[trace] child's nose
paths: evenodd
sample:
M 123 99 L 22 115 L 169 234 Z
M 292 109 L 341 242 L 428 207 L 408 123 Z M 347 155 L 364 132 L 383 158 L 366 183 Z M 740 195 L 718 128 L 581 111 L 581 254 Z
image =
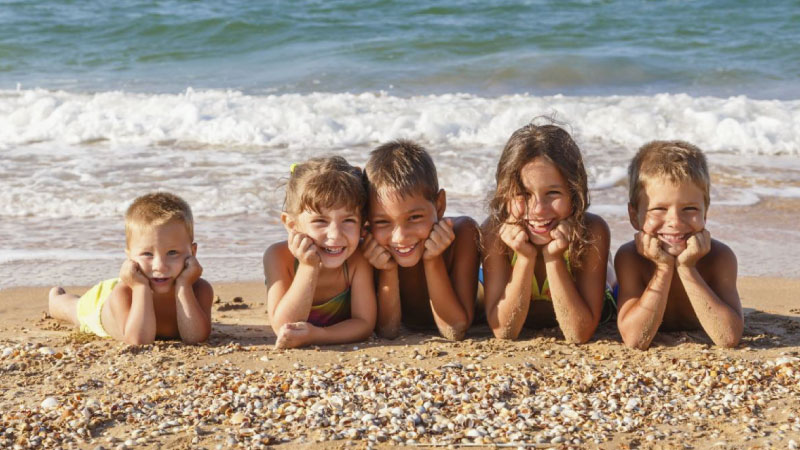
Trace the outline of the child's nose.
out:
M 392 241 L 396 242 L 397 243 L 403 243 L 404 239 L 407 234 L 406 229 L 402 226 L 397 226 L 393 229 L 392 234 Z
M 531 196 L 528 203 L 528 207 L 531 212 L 536 213 L 540 213 L 544 210 L 546 206 L 545 202 L 541 201 L 538 200 L 535 196 Z
M 165 258 L 160 258 L 162 257 L 155 256 L 153 259 L 152 265 L 152 269 L 153 271 L 163 273 L 167 268 Z

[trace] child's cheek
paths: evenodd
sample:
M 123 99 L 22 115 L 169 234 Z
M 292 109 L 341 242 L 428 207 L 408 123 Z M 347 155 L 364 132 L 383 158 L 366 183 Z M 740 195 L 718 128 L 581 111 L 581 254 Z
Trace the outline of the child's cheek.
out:
M 648 233 L 652 233 L 657 230 L 661 223 L 661 221 L 656 217 L 648 215 L 645 219 L 643 230 Z

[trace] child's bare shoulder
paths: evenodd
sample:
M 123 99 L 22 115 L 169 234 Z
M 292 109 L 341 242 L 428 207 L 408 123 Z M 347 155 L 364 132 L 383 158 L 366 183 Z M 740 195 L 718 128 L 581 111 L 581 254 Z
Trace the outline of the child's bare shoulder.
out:
M 460 237 L 469 237 L 478 235 L 480 227 L 475 220 L 468 216 L 459 216 L 457 217 L 449 217 L 453 224 L 453 229 L 457 239 Z
M 201 296 L 210 298 L 213 297 L 213 293 L 214 291 L 212 285 L 206 280 L 202 278 L 198 278 L 192 286 L 194 291 L 197 298 L 200 299 Z
M 609 227 L 607 223 L 601 216 L 595 214 L 589 213 L 585 214 L 587 228 L 591 236 L 610 236 L 610 231 Z
M 272 244 L 265 250 L 264 254 L 263 259 L 265 263 L 275 261 L 286 259 L 292 257 L 291 252 L 289 249 L 287 241 L 282 241 Z
M 737 269 L 737 259 L 735 254 L 731 248 L 722 242 L 712 238 L 709 253 L 704 256 L 698 263 L 704 271 L 711 271 L 712 273 L 723 274 L 733 271 L 734 273 Z
M 635 241 L 632 240 L 620 246 L 615 255 L 614 260 L 615 266 L 618 270 L 622 267 L 628 269 L 639 268 L 647 265 L 642 263 L 649 261 L 637 252 Z

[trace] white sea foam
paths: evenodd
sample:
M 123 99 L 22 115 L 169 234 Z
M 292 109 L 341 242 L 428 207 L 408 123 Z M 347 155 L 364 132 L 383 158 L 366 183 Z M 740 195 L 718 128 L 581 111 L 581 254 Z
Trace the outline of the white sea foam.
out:
M 429 145 L 458 147 L 483 146 L 495 148 L 502 145 L 512 131 L 535 116 L 557 113 L 559 118 L 569 124 L 578 140 L 631 149 L 651 139 L 682 139 L 690 141 L 710 152 L 732 152 L 742 154 L 800 154 L 800 101 L 756 100 L 741 96 L 728 98 L 694 97 L 682 94 L 673 95 L 584 97 L 515 95 L 487 98 L 464 94 L 452 94 L 403 98 L 381 93 L 325 93 L 252 96 L 233 91 L 196 91 L 189 89 L 178 95 L 159 95 L 128 93 L 119 91 L 84 94 L 34 89 L 0 92 L 0 148 L 6 149 L 35 142 L 48 142 L 71 145 L 101 141 L 135 146 L 168 144 L 176 145 L 249 146 L 287 148 L 343 148 L 364 146 L 399 137 L 413 138 Z

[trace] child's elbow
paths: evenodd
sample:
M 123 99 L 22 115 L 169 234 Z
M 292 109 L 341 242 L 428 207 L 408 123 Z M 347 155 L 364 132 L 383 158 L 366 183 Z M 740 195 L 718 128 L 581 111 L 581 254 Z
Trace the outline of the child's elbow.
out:
M 466 335 L 467 328 L 468 328 L 467 324 L 457 324 L 451 325 L 443 326 L 439 328 L 440 334 L 446 339 L 450 341 L 460 341 L 464 339 Z
M 496 338 L 500 340 L 514 340 L 518 337 L 518 333 L 517 333 L 510 327 L 500 327 L 492 329 L 493 333 Z
M 385 339 L 394 340 L 399 336 L 400 332 L 400 327 L 396 325 L 389 325 L 387 326 L 381 326 L 377 327 L 376 331 L 378 336 Z
M 723 348 L 734 348 L 738 346 L 740 342 L 741 338 L 741 333 L 732 332 L 732 333 L 724 335 L 718 338 L 715 342 L 716 345 Z
M 150 339 L 140 336 L 126 336 L 123 338 L 123 342 L 129 345 L 138 346 L 154 344 L 155 339 Z

